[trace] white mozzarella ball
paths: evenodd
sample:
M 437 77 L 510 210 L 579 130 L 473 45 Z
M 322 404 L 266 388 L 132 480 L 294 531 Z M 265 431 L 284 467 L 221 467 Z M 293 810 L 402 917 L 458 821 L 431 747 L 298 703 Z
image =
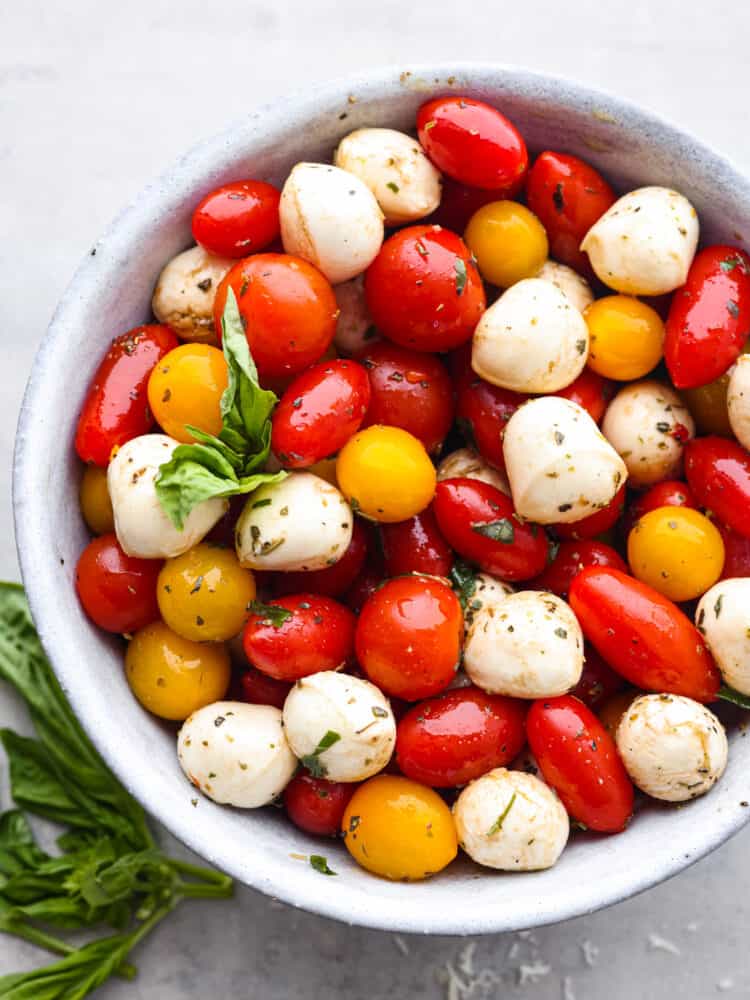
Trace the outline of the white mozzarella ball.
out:
M 540 278 L 530 278 L 519 281 L 508 289 L 481 316 L 474 333 L 472 351 L 472 367 L 477 374 L 494 385 L 519 392 L 538 393 L 553 392 L 568 385 L 576 379 L 585 366 L 589 348 L 589 334 L 586 322 L 568 298 L 555 284 Z
M 594 271 L 603 283 L 618 292 L 636 295 L 657 295 L 670 292 L 684 284 L 696 250 L 700 225 L 695 209 L 685 197 L 677 192 L 663 187 L 649 186 L 629 192 L 616 201 L 590 229 L 581 244 L 581 249 L 587 253 Z
M 508 596 L 515 593 L 514 588 L 509 584 L 486 573 L 477 573 L 475 577 L 474 588 L 468 597 L 464 613 L 464 625 L 467 630 L 472 624 L 477 613 L 484 608 L 491 607 L 495 608 Z
M 353 529 L 353 514 L 346 500 L 336 487 L 310 472 L 293 472 L 279 482 L 262 486 L 250 496 L 237 522 L 235 534 L 237 554 L 242 566 L 253 569 L 283 571 L 318 570 L 334 564 L 341 558 L 350 543 Z
M 460 846 L 475 862 L 490 868 L 506 871 L 534 871 L 553 867 L 568 841 L 569 821 L 567 813 L 554 791 L 532 774 L 497 768 L 470 783 L 460 794 L 452 808 Z
M 114 514 L 115 530 L 119 544 L 128 555 L 149 559 L 170 558 L 180 555 L 198 543 L 222 517 L 228 506 L 228 501 L 218 498 L 208 499 L 197 504 L 185 518 L 182 530 L 176 528 L 162 508 L 156 493 L 155 482 L 161 465 L 170 460 L 179 443 L 171 437 L 161 434 L 146 434 L 130 440 L 120 448 L 110 462 L 107 471 L 107 484 Z
M 642 380 L 623 387 L 609 404 L 602 423 L 602 432 L 624 461 L 632 487 L 647 486 L 676 475 L 681 467 L 684 443 L 695 434 L 695 425 L 691 415 L 674 389 L 654 380 Z
M 364 279 L 362 275 L 335 286 L 334 291 L 339 311 L 334 340 L 337 351 L 345 355 L 354 355 L 381 339 L 375 330 L 366 302 L 364 290 Z
M 295 683 L 284 704 L 283 722 L 288 741 L 297 757 L 314 772 L 333 781 L 360 782 L 382 770 L 390 760 L 395 745 L 396 723 L 389 702 L 380 690 L 368 681 L 335 671 L 322 671 L 303 678 Z
M 627 478 L 627 469 L 622 459 L 602 434 L 590 415 L 576 403 L 560 397 L 549 396 L 531 400 L 515 411 L 506 425 L 503 440 L 503 451 L 515 509 L 521 517 L 540 524 L 576 522 L 608 505 Z
M 281 711 L 275 707 L 227 701 L 208 705 L 193 713 L 182 726 L 178 736 L 178 758 L 183 771 L 195 787 L 218 803 L 243 808 L 256 808 L 269 804 L 280 795 L 295 773 L 297 761 L 288 744 L 283 728 Z
M 573 688 L 580 678 L 583 667 L 583 637 L 577 618 L 569 606 L 557 596 L 546 592 L 527 590 L 508 595 L 498 605 L 487 604 L 475 613 L 466 637 L 463 662 L 465 671 L 477 686 L 490 693 L 530 699 L 560 695 Z
M 359 178 L 335 166 L 317 163 L 299 163 L 292 170 L 283 188 L 280 203 L 281 235 L 285 251 L 303 258 L 319 269 L 332 284 L 344 282 L 364 272 L 377 255 L 383 242 L 384 232 L 382 213 L 372 192 Z
M 217 339 L 214 328 L 213 309 L 217 287 L 235 261 L 210 254 L 200 246 L 195 246 L 175 256 L 165 267 L 160 274 L 152 299 L 152 309 L 159 322 L 169 325 L 179 337 L 188 340 L 215 343 Z
M 501 471 L 490 465 L 473 449 L 467 447 L 456 450 L 445 457 L 440 463 L 437 469 L 437 481 L 453 478 L 469 478 L 478 480 L 494 487 L 506 495 L 510 496 L 510 489 L 506 475 Z
M 552 260 L 548 259 L 537 274 L 536 278 L 550 282 L 563 292 L 574 307 L 582 314 L 587 307 L 593 302 L 594 298 L 590 285 L 583 276 L 570 267 Z
M 373 193 L 385 217 L 385 225 L 393 226 L 416 221 L 432 213 L 439 205 L 441 197 L 441 175 L 427 157 L 418 141 L 401 132 L 383 128 L 363 128 L 350 133 L 340 143 L 333 158 L 336 166 L 359 177 Z
M 616 732 L 617 749 L 634 784 L 645 793 L 660 800 L 678 802 L 690 800 L 709 791 L 723 773 L 727 762 L 728 746 L 724 728 L 716 716 L 703 705 L 689 698 L 670 694 L 649 694 L 637 698 L 623 715 Z
M 750 578 L 731 578 L 717 583 L 704 594 L 696 609 L 696 625 L 704 637 L 726 683 L 745 695 L 750 695 Z
M 729 420 L 732 430 L 740 444 L 750 451 L 750 354 L 742 354 L 730 374 L 727 397 L 727 403 Z

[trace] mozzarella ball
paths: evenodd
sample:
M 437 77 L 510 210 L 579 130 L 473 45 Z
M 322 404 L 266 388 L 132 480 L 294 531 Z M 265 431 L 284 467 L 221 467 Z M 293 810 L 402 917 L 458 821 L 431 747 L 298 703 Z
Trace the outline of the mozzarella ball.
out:
M 279 207 L 282 239 L 285 251 L 303 258 L 319 269 L 332 284 L 344 282 L 364 272 L 377 255 L 383 242 L 384 232 L 382 213 L 372 192 L 357 176 L 331 165 L 316 163 L 299 163 L 292 170 L 283 188 Z
M 658 295 L 670 292 L 684 284 L 696 250 L 700 225 L 695 209 L 683 195 L 664 187 L 648 186 L 629 192 L 616 201 L 588 231 L 580 247 L 587 253 L 594 271 L 603 283 L 618 292 L 636 295 Z
M 384 215 L 387 227 L 416 221 L 430 214 L 438 207 L 441 197 L 441 176 L 427 157 L 418 141 L 401 132 L 383 128 L 363 128 L 350 133 L 340 143 L 333 158 L 336 166 L 357 176 L 373 193 Z
M 390 760 L 395 745 L 396 723 L 389 702 L 379 689 L 368 681 L 335 671 L 322 671 L 303 678 L 296 682 L 286 699 L 283 711 L 283 723 L 287 738 L 294 752 L 304 765 L 321 776 L 333 781 L 350 782 L 362 781 L 383 769 Z
M 585 320 L 563 291 L 554 284 L 540 278 L 529 278 L 517 282 L 508 289 L 483 313 L 475 330 L 472 349 L 472 369 L 483 378 L 500 387 L 526 393 L 540 393 L 553 392 L 565 387 L 575 380 L 584 368 L 589 348 L 589 333 Z
M 750 695 L 750 578 L 732 578 L 719 581 L 704 594 L 696 609 L 696 625 L 704 637 L 726 683 L 745 695 Z
M 119 544 L 128 555 L 148 559 L 170 558 L 180 555 L 198 543 L 220 519 L 228 508 L 228 501 L 218 498 L 208 499 L 197 504 L 185 518 L 182 530 L 175 527 L 163 509 L 156 494 L 155 483 L 161 465 L 170 460 L 179 443 L 171 437 L 161 434 L 146 434 L 130 440 L 120 448 L 110 462 L 107 471 L 107 484 L 114 514 L 115 530 Z
M 245 568 L 282 571 L 317 570 L 335 564 L 345 552 L 351 540 L 353 525 L 353 515 L 350 507 L 338 489 L 327 481 L 309 472 L 292 472 L 284 480 L 262 486 L 250 496 L 238 520 L 235 531 L 236 547 L 240 562 Z
M 662 383 L 652 380 L 642 380 L 623 387 L 608 406 L 602 424 L 602 432 L 622 458 L 626 466 L 631 485 L 636 487 L 647 486 L 676 475 L 681 467 L 684 443 L 695 434 L 695 425 L 692 417 L 677 393 Z
M 473 449 L 467 447 L 456 450 L 445 457 L 440 463 L 437 469 L 437 481 L 453 478 L 469 478 L 478 480 L 494 487 L 506 495 L 510 495 L 510 489 L 506 475 L 501 471 L 490 465 Z
M 532 774 L 497 768 L 470 783 L 460 794 L 452 808 L 460 846 L 476 862 L 487 867 L 507 871 L 533 871 L 553 867 L 568 841 L 569 821 L 567 813 L 554 791 Z
M 740 444 L 750 451 L 750 354 L 744 354 L 739 357 L 735 366 L 731 371 L 727 395 L 727 403 L 729 420 L 732 430 Z
M 536 275 L 536 278 L 550 282 L 564 293 L 575 309 L 582 313 L 593 302 L 594 297 L 589 284 L 584 277 L 570 267 L 552 260 L 548 259 Z
M 217 803 L 244 808 L 256 808 L 269 804 L 280 795 L 296 771 L 297 761 L 288 744 L 283 728 L 281 710 L 271 706 L 228 701 L 214 703 L 198 710 L 185 721 L 178 735 L 178 758 L 183 771 L 195 787 Z
M 469 628 L 473 622 L 476 614 L 484 608 L 491 607 L 495 608 L 508 596 L 516 592 L 511 585 L 486 573 L 476 573 L 474 590 L 468 597 L 464 613 L 464 623 L 465 629 Z
M 617 749 L 634 784 L 645 793 L 660 800 L 678 802 L 690 800 L 709 791 L 723 773 L 727 762 L 728 746 L 724 728 L 718 719 L 708 708 L 689 698 L 670 694 L 649 694 L 637 698 L 623 715 L 616 732 Z
M 362 275 L 336 286 L 334 291 L 339 311 L 334 340 L 336 349 L 340 354 L 353 355 L 381 339 L 377 334 L 367 307 L 364 291 L 364 279 Z
M 526 402 L 512 416 L 505 427 L 503 451 L 515 509 L 521 517 L 542 524 L 575 522 L 608 505 L 627 478 L 627 469 L 622 459 L 604 437 L 590 415 L 580 405 L 559 397 L 543 397 Z
M 490 693 L 530 699 L 560 695 L 566 692 L 579 681 L 583 667 L 583 637 L 577 618 L 569 606 L 558 597 L 547 592 L 526 590 L 508 595 L 498 604 L 487 604 L 476 612 L 467 633 L 464 649 L 464 670 L 477 686 Z
M 160 274 L 152 299 L 152 309 L 159 322 L 167 324 L 184 340 L 213 343 L 217 342 L 214 326 L 213 307 L 217 287 L 235 261 L 210 254 L 200 246 L 195 246 L 175 256 L 165 267 Z

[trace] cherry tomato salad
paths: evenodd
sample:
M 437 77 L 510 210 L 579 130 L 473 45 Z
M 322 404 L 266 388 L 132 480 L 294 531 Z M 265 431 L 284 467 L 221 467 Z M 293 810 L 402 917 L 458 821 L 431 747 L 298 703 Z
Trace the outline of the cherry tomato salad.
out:
M 117 336 L 95 373 L 79 415 L 74 446 L 83 464 L 79 506 L 93 539 L 80 556 L 74 580 L 83 610 L 98 627 L 125 637 L 124 675 L 144 709 L 178 728 L 177 755 L 189 783 L 215 802 L 248 809 L 280 804 L 290 822 L 313 837 L 340 837 L 355 862 L 380 877 L 411 881 L 438 874 L 462 850 L 479 865 L 511 872 L 554 866 L 574 830 L 614 835 L 627 828 L 640 795 L 680 804 L 710 791 L 728 763 L 726 730 L 711 707 L 720 697 L 750 708 L 750 295 L 750 257 L 738 246 L 700 246 L 698 214 L 684 194 L 653 184 L 618 195 L 593 165 L 556 149 L 530 156 L 520 131 L 496 108 L 467 96 L 431 99 L 419 109 L 413 133 L 364 126 L 342 137 L 330 163 L 297 163 L 279 188 L 265 179 L 239 178 L 205 194 L 192 215 L 193 246 L 166 263 L 154 286 L 153 321 Z M 312 855 L 313 868 L 335 875 L 323 856 Z

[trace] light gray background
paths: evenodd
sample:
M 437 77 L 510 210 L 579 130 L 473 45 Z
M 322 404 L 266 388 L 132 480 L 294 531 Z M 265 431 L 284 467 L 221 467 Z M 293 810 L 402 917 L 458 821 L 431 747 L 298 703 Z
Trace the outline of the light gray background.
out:
M 747 52 L 750 6 L 741 2 L 682 0 L 527 0 L 513 4 L 497 0 L 380 0 L 372 5 L 359 0 L 226 0 L 214 5 L 198 0 L 68 0 L 6 0 L 0 7 L 0 420 L 0 574 L 17 577 L 11 522 L 10 465 L 16 414 L 34 350 L 72 270 L 110 218 L 181 151 L 259 103 L 316 80 L 387 63 L 440 59 L 495 60 L 566 75 L 620 94 L 672 118 L 750 169 L 750 133 L 747 127 Z M 241 888 L 234 903 L 187 905 L 159 929 L 137 956 L 142 973 L 134 985 L 113 984 L 97 995 L 153 1000 L 202 997 L 294 1000 L 300 998 L 489 1000 L 506 996 L 531 1000 L 611 1000 L 750 995 L 750 966 L 746 956 L 750 830 L 672 882 L 600 914 L 525 935 L 498 936 L 470 942 L 452 938 L 406 938 L 349 928 L 293 910 Z M 32 949 L 0 935 L 0 972 L 30 967 L 41 957 Z M 0 724 L 23 724 L 18 704 L 0 690 Z M 464 968 L 451 990 L 445 982 L 446 964 Z M 336 892 L 333 880 L 321 880 L 321 892 Z M 0 806 L 8 806 L 5 785 L 0 786 Z

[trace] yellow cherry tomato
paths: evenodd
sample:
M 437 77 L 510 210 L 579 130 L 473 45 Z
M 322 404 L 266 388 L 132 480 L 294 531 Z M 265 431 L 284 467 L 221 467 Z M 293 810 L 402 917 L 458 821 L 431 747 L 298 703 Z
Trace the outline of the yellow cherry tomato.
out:
M 186 425 L 192 425 L 205 432 L 216 435 L 221 431 L 220 399 L 228 383 L 227 366 L 222 351 L 207 344 L 189 343 L 180 346 L 169 352 L 158 362 L 149 379 L 148 388 L 149 405 L 157 422 L 166 433 L 181 442 L 188 443 L 195 440 L 186 429 Z
M 234 551 L 204 542 L 181 555 L 166 561 L 158 577 L 157 598 L 164 622 L 180 636 L 195 641 L 225 641 L 240 633 L 248 614 L 248 606 L 255 597 L 256 587 L 253 572 L 242 567 Z
M 718 530 L 704 514 L 687 507 L 665 506 L 649 512 L 638 520 L 628 536 L 628 560 L 634 576 L 672 600 L 680 602 L 698 598 L 717 582 L 722 572 L 725 555 L 724 543 Z
M 436 484 L 436 472 L 423 445 L 412 435 L 402 429 L 389 426 L 375 425 L 355 434 L 343 448 L 337 460 L 336 475 L 339 486 L 354 510 L 373 520 L 387 523 L 403 521 L 424 510 L 433 498 Z
M 652 370 L 663 357 L 664 325 L 656 310 L 634 297 L 625 295 L 611 295 L 594 301 L 584 312 L 590 335 L 589 367 L 602 376 L 615 380 L 624 381 L 640 378 Z
M 175 721 L 183 721 L 196 710 L 223 698 L 228 688 L 230 679 L 230 656 L 225 646 L 218 644 L 200 644 L 181 637 L 162 622 L 155 622 L 137 632 L 128 645 L 125 658 L 126 677 L 133 693 L 144 708 L 162 718 Z
M 107 485 L 107 474 L 106 469 L 92 465 L 87 465 L 84 471 L 79 492 L 79 502 L 82 515 L 88 527 L 93 534 L 100 535 L 114 531 L 114 519 L 112 506 Z
M 532 277 L 537 274 L 547 258 L 548 252 L 548 241 L 544 227 L 536 215 L 525 206 L 516 202 L 504 200 L 490 203 L 479 209 L 470 219 L 464 234 L 465 241 L 476 259 L 479 270 L 484 279 L 494 285 L 506 288 L 523 279 Z
M 451 812 L 443 800 L 434 790 L 404 777 L 381 774 L 365 782 L 356 790 L 347 807 L 342 822 L 345 845 L 354 859 L 366 870 L 392 880 L 420 880 L 438 872 L 447 866 L 457 855 L 457 835 Z
M 641 692 L 633 689 L 629 689 L 610 696 L 597 709 L 597 714 L 604 727 L 610 735 L 614 739 L 620 721 L 635 699 Z

